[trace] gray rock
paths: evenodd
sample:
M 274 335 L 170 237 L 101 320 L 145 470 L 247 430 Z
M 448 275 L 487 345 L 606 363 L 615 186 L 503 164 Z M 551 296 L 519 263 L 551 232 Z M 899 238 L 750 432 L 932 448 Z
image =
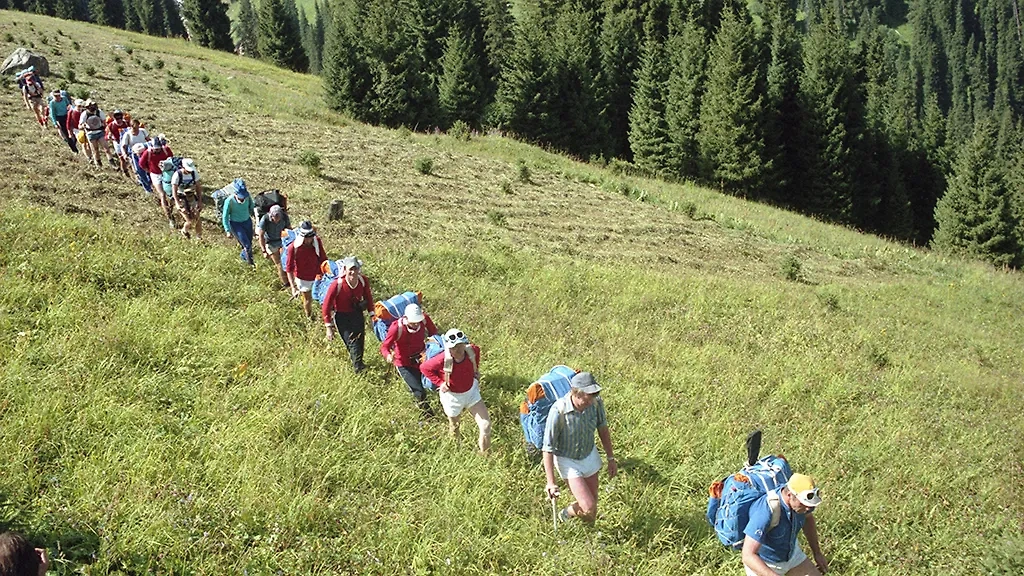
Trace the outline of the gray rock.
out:
M 37 73 L 43 76 L 48 76 L 50 72 L 48 61 L 44 56 L 19 47 L 5 60 L 0 68 L 0 74 L 7 74 L 14 73 L 30 66 L 34 66 Z

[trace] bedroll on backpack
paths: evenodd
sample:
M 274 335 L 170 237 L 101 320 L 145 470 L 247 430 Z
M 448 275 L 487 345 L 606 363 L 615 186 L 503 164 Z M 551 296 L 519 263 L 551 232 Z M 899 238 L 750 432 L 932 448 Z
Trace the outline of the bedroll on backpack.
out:
M 211 197 L 214 202 L 217 218 L 223 213 L 224 204 L 230 197 L 235 195 L 240 190 L 247 190 L 244 181 L 240 178 L 236 178 L 228 185 L 212 193 Z M 284 263 L 282 259 L 282 267 Z
M 706 518 L 713 527 L 719 540 L 723 545 L 736 549 L 741 549 L 745 538 L 744 531 L 749 520 L 749 510 L 752 503 L 762 496 L 783 486 L 790 478 L 792 471 L 787 461 L 781 456 L 770 455 L 757 460 L 754 464 L 743 467 L 740 471 L 727 477 L 711 486 Z M 771 528 L 778 524 L 774 509 Z
M 407 291 L 382 301 L 375 303 L 374 308 L 374 314 L 376 318 L 373 324 L 374 333 L 379 341 L 383 341 L 391 324 L 396 320 L 404 315 L 405 308 L 410 304 L 422 305 L 422 293 L 418 292 Z
M 275 205 L 280 206 L 283 210 L 287 210 L 287 198 L 280 191 L 275 189 L 262 192 L 253 197 L 254 210 L 257 221 L 263 217 Z
M 314 282 L 311 293 L 313 299 L 317 302 L 322 303 L 332 282 L 338 278 L 341 268 L 337 261 L 327 260 L 321 263 L 321 274 Z
M 443 336 L 438 334 L 429 337 L 426 341 L 426 348 L 421 361 L 425 362 L 429 359 L 445 352 Z M 421 376 L 421 382 L 425 390 L 439 392 L 439 387 L 425 376 Z M 480 358 L 480 350 L 478 346 L 474 344 L 469 344 L 467 351 L 471 350 L 473 361 L 476 368 Z
M 520 420 L 526 444 L 539 451 L 543 443 L 543 437 L 549 411 L 554 402 L 569 393 L 571 386 L 571 378 L 576 375 L 577 371 L 567 366 L 559 365 L 554 367 L 529 386 L 526 391 L 526 400 L 520 405 Z

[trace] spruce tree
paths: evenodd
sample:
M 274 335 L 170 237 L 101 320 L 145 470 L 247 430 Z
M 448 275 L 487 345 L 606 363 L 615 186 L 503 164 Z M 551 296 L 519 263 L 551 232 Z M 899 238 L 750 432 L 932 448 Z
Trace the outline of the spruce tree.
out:
M 188 30 L 191 41 L 205 47 L 227 51 L 233 51 L 233 45 L 230 34 L 230 21 L 227 14 L 227 5 L 219 0 L 184 0 L 181 7 L 182 14 L 188 26 Z
M 438 99 L 441 116 L 445 126 L 449 126 L 456 121 L 463 121 L 474 127 L 479 125 L 482 116 L 485 103 L 483 99 L 483 83 L 480 71 L 479 59 L 466 32 L 459 23 L 450 28 L 442 61 L 442 73 L 438 81 Z
M 642 25 L 644 19 L 634 0 L 608 0 L 604 8 L 604 18 L 601 26 L 599 43 L 602 65 L 603 86 L 601 101 L 607 113 L 609 129 L 609 151 L 612 156 L 629 157 L 631 150 L 629 138 L 630 130 L 630 115 L 633 104 L 634 82 L 640 64 L 641 48 L 644 43 Z
M 367 97 L 371 90 L 372 80 L 366 57 L 360 44 L 360 38 L 365 11 L 361 0 L 342 0 L 335 5 L 331 20 L 330 31 L 325 40 L 322 75 L 326 101 L 331 109 L 342 111 L 360 120 L 364 120 L 369 116 Z
M 308 60 L 302 45 L 296 19 L 286 6 L 286 0 L 261 0 L 258 15 L 259 24 L 258 49 L 261 56 L 279 66 L 302 72 L 308 70 Z
M 233 24 L 233 34 L 235 39 L 240 46 L 243 54 L 250 57 L 259 58 L 258 44 L 259 28 L 259 20 L 250 0 L 240 0 L 238 13 L 236 20 Z
M 700 149 L 697 137 L 700 125 L 700 107 L 706 78 L 705 74 L 707 42 L 703 28 L 689 18 L 681 23 L 676 22 L 670 28 L 670 35 L 667 42 L 668 75 L 665 108 L 665 115 L 671 147 L 671 157 L 668 164 L 673 174 L 684 179 L 695 180 L 700 177 Z
M 125 18 L 125 14 L 127 10 L 120 0 L 89 0 L 88 4 L 89 16 L 91 21 L 97 24 L 113 27 L 122 28 L 126 28 Z
M 668 74 L 665 64 L 665 51 L 661 41 L 654 37 L 647 39 L 642 51 L 640 65 L 634 85 L 633 103 L 629 115 L 629 140 L 634 163 L 644 170 L 655 173 L 669 174 L 674 155 L 666 115 L 666 105 Z
M 318 2 L 314 3 L 315 15 L 309 31 L 311 48 L 309 56 L 310 60 L 310 71 L 317 74 L 321 73 L 323 65 L 323 55 L 326 33 L 326 26 L 325 22 L 328 17 L 327 11 L 329 4 L 322 4 Z
M 549 74 L 547 63 L 543 49 L 549 42 L 549 35 L 535 18 L 528 16 L 515 22 L 513 46 L 501 78 L 495 104 L 495 119 L 499 126 L 519 137 L 534 142 L 542 139 L 545 125 L 550 121 L 550 93 L 547 89 Z
M 767 14 L 766 29 L 769 57 L 766 79 L 766 95 L 764 111 L 765 156 L 771 163 L 771 170 L 766 180 L 766 196 L 774 202 L 784 205 L 794 205 L 794 200 L 798 195 L 799 175 L 802 171 L 799 162 L 801 110 L 799 100 L 799 75 L 802 63 L 801 46 L 795 23 L 795 13 L 787 0 L 769 0 L 764 7 Z
M 187 33 L 182 19 L 177 0 L 163 0 L 162 4 L 163 26 L 163 36 L 185 38 Z
M 1020 244 L 1011 206 L 1011 193 L 994 147 L 996 132 L 993 125 L 987 121 L 979 123 L 970 142 L 963 148 L 955 164 L 949 187 L 936 206 L 935 216 L 938 226 L 933 241 L 934 248 L 945 252 L 975 256 L 998 266 L 1014 266 L 1020 261 Z
M 711 48 L 706 89 L 701 104 L 698 138 L 706 178 L 724 191 L 742 195 L 754 195 L 761 184 L 765 168 L 763 156 L 764 143 L 760 125 L 762 114 L 762 96 L 757 92 L 758 74 L 753 30 L 745 14 L 739 15 L 735 9 L 726 9 L 723 13 L 720 25 Z

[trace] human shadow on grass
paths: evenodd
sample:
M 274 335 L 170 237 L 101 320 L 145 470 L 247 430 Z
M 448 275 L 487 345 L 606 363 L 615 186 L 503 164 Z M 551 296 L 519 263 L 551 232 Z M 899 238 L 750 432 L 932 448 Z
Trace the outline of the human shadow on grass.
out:
M 681 544 L 697 545 L 711 536 L 711 529 L 703 515 L 695 511 L 682 514 L 636 513 L 616 530 L 614 536 L 620 541 L 631 541 L 637 548 L 646 548 L 657 545 L 676 548 Z

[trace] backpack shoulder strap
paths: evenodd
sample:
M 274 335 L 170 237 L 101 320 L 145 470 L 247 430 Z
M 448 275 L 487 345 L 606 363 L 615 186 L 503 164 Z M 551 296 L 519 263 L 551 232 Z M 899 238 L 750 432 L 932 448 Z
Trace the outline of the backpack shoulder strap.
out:
M 767 501 L 771 514 L 771 518 L 768 530 L 772 530 L 780 524 L 781 518 L 782 508 L 779 494 L 777 490 L 773 490 L 767 494 Z
M 478 372 L 478 369 L 476 356 L 473 348 L 468 344 L 466 348 L 467 355 L 472 364 L 475 376 Z

